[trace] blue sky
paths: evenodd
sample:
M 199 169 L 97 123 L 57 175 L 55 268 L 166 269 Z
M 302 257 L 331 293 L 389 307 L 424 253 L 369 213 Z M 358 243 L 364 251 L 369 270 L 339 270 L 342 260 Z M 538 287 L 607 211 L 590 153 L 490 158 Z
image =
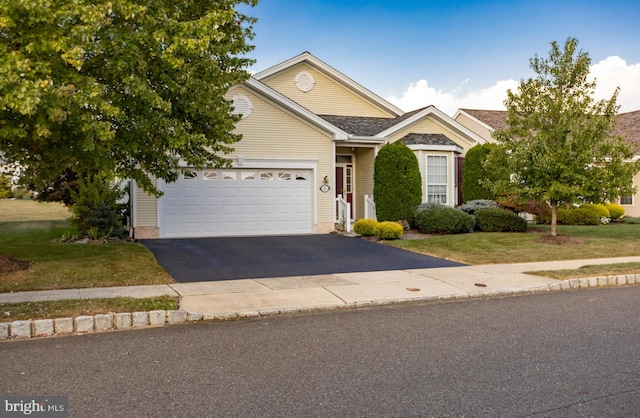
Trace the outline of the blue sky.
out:
M 365 1 L 263 0 L 246 13 L 259 19 L 255 27 L 254 51 L 249 55 L 257 61 L 250 71 L 259 71 L 307 51 L 379 95 L 406 110 L 433 104 L 450 115 L 458 107 L 500 109 L 506 88 L 515 88 L 519 80 L 533 75 L 529 67 L 529 59 L 536 54 L 546 58 L 552 41 L 558 41 L 562 45 L 569 36 L 579 39 L 579 47 L 591 57 L 595 76 L 603 96 L 610 97 L 616 84 L 623 88 L 618 102 L 624 111 L 640 110 L 640 1 L 549 1 L 545 0 L 475 1 Z

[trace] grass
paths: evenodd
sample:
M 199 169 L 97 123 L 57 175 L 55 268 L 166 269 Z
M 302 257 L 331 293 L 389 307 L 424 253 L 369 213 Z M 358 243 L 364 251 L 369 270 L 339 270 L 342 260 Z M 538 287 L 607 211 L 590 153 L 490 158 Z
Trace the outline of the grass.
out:
M 2 275 L 0 279 L 0 292 L 59 289 L 157 284 L 173 283 L 174 281 L 158 263 L 147 248 L 137 243 L 124 242 L 104 244 L 83 244 L 59 242 L 55 240 L 63 236 L 72 236 L 74 232 L 64 219 L 69 215 L 56 204 L 43 204 L 31 201 L 13 200 L 0 200 L 0 253 L 33 263 L 30 269 Z M 47 218 L 46 220 L 24 221 L 25 218 Z
M 583 266 L 577 269 L 553 270 L 538 271 L 532 272 L 528 272 L 526 273 L 561 280 L 573 278 L 579 278 L 603 276 L 604 275 L 608 276 L 630 274 L 636 274 L 640 273 L 640 263 L 619 263 L 615 264 L 593 265 Z
M 120 298 L 51 301 L 39 302 L 29 302 L 6 304 L 0 304 L 0 322 L 5 322 L 17 320 L 38 319 L 49 319 L 100 314 L 115 312 L 129 312 L 159 310 L 178 310 L 179 301 L 175 298 L 164 296 L 163 297 L 139 299 L 119 297 Z
M 521 263 L 526 262 L 630 256 L 640 256 L 640 225 L 620 224 L 611 224 L 596 226 L 559 226 L 559 234 L 579 238 L 584 243 L 559 245 L 536 242 L 544 234 L 548 234 L 548 226 L 533 226 L 528 233 L 480 233 L 434 236 L 419 240 L 406 240 L 388 241 L 387 244 L 417 252 L 469 264 Z

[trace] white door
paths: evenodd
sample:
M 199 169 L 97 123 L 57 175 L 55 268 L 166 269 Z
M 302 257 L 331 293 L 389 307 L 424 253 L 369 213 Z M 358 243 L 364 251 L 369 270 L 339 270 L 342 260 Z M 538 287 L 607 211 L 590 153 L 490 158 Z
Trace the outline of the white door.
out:
M 161 187 L 164 194 L 159 200 L 160 238 L 234 236 L 298 234 L 312 233 L 312 170 L 262 169 L 212 169 L 199 171 L 184 170 L 178 181 Z

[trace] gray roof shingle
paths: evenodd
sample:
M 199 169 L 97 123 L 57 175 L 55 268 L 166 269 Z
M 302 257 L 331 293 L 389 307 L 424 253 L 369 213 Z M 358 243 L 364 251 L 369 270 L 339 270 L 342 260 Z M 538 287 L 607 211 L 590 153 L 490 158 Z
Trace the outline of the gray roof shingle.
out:
M 443 134 L 428 134 L 414 133 L 410 133 L 399 140 L 406 145 L 435 145 L 454 146 L 458 145 L 453 141 Z

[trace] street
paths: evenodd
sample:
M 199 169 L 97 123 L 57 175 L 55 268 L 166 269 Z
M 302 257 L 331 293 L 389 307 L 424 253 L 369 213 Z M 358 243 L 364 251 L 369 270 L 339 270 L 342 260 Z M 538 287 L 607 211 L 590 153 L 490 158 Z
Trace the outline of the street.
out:
M 212 322 L 156 328 L 0 343 L 1 364 L 0 395 L 68 396 L 70 417 L 216 417 L 391 416 L 395 417 L 528 416 L 542 417 L 577 416 L 639 416 L 640 408 L 640 286 L 555 292 L 532 295 L 442 302 L 400 304 L 386 307 L 279 316 L 229 322 Z

